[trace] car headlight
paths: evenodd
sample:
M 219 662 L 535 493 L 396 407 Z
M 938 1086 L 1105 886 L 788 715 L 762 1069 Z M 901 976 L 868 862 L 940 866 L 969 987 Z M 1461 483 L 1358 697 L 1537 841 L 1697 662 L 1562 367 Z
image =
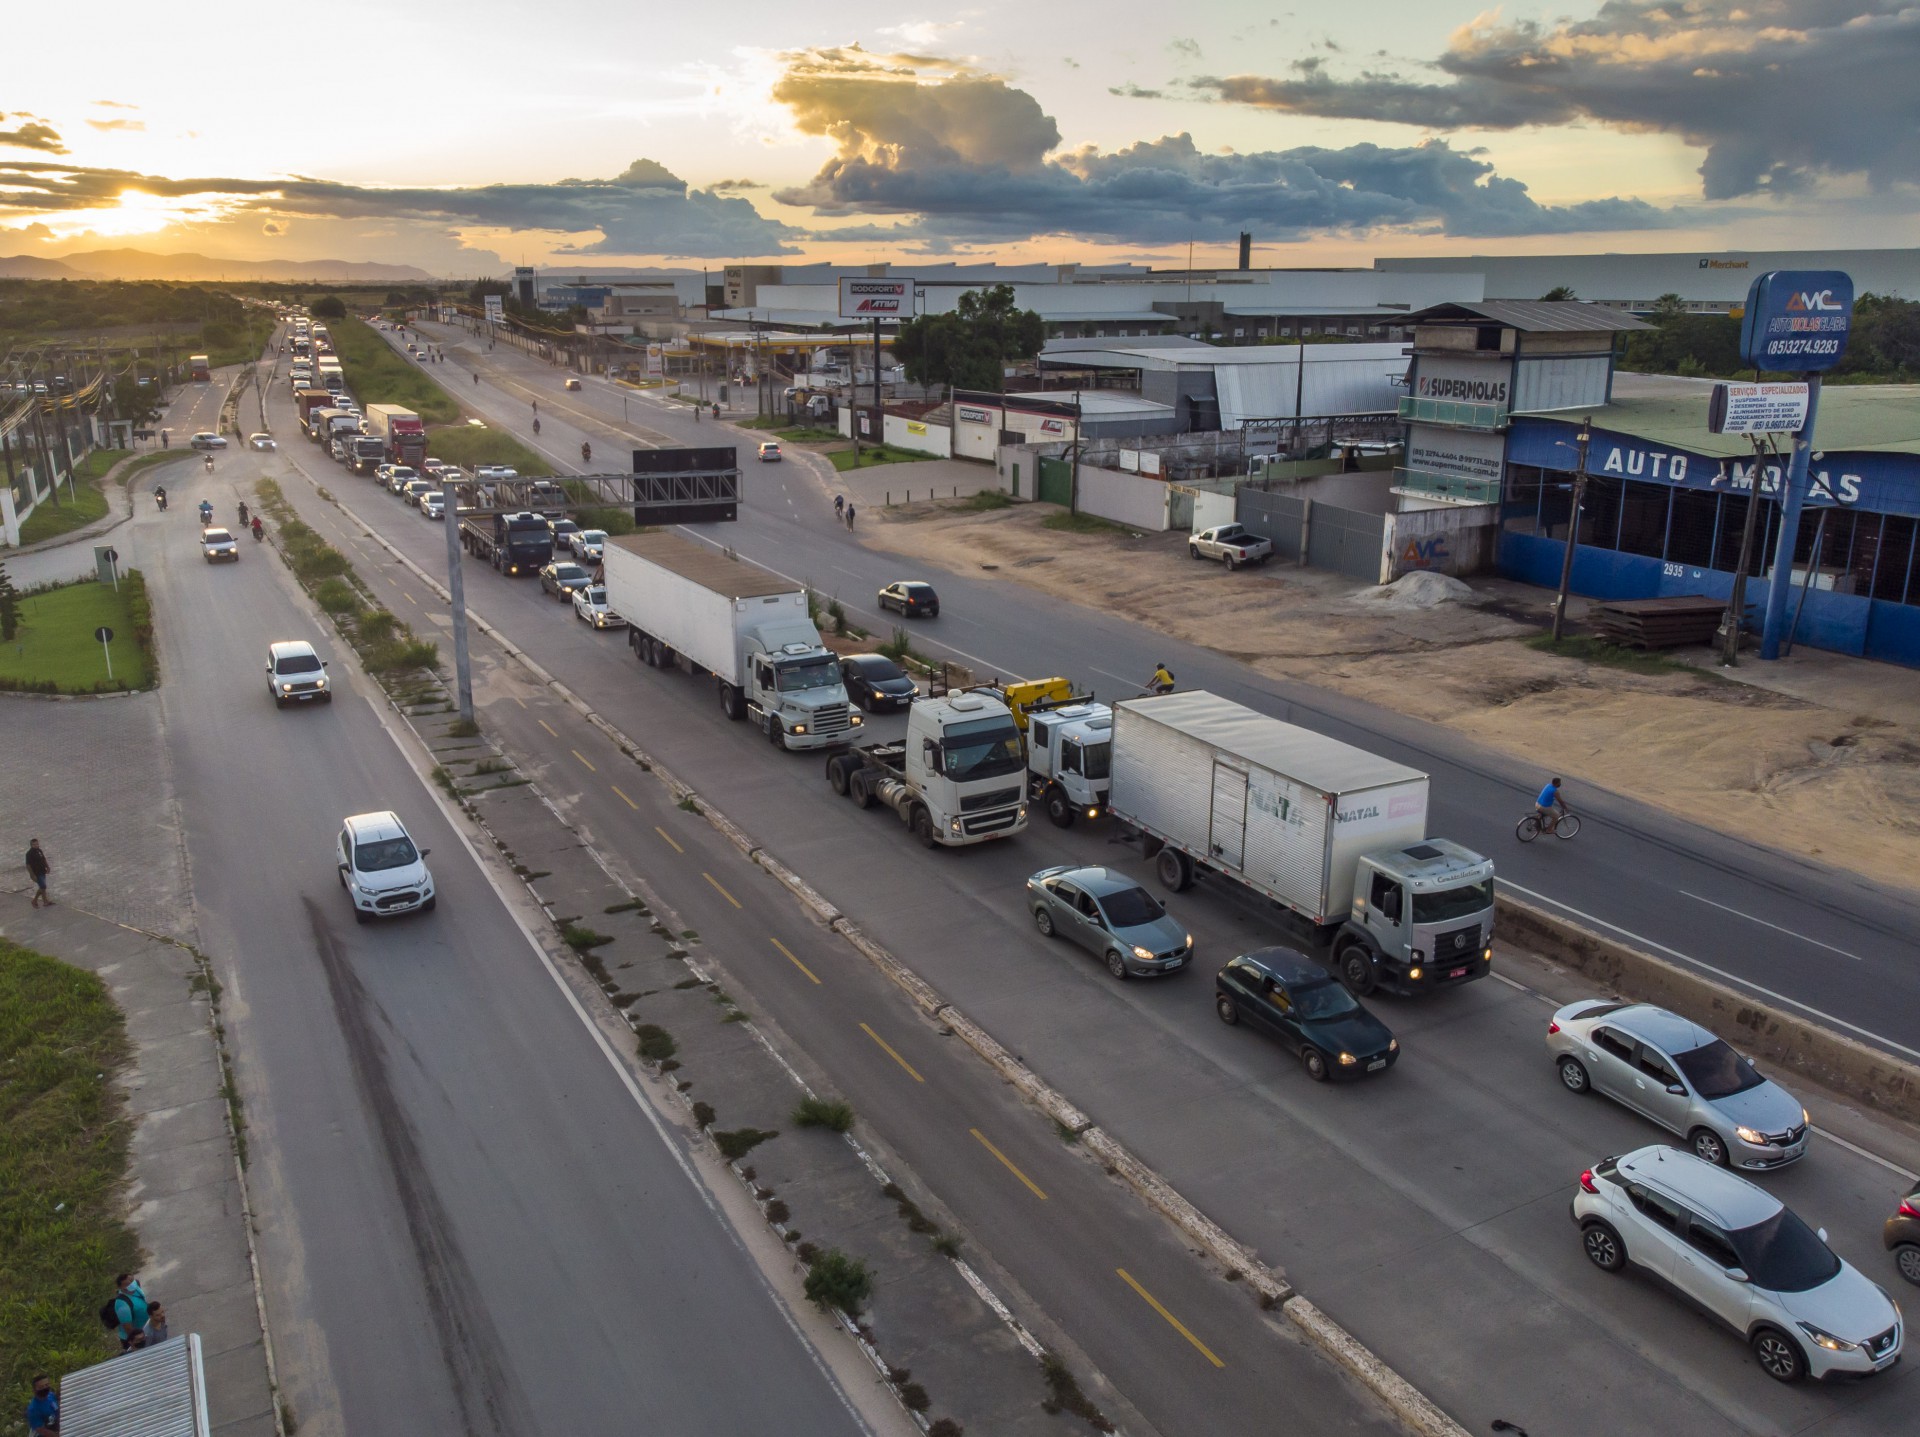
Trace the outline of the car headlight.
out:
M 807 731 L 807 726 L 803 723 L 794 723 L 791 728 L 790 732 L 796 735 L 804 735 Z
M 291 693 L 293 688 L 292 684 L 288 683 L 284 683 L 280 686 L 283 693 Z
M 1341 1066 L 1352 1066 L 1357 1064 L 1358 1060 L 1352 1053 L 1343 1051 L 1338 1056 L 1338 1061 Z
M 1408 975 L 1409 980 L 1414 981 L 1420 980 L 1422 976 L 1422 969 L 1418 966 L 1409 968 Z
M 1802 1321 L 1796 1324 L 1819 1346 L 1828 1351 L 1841 1352 L 1857 1350 L 1860 1344 L 1833 1335 L 1809 1323 Z
M 861 715 L 855 714 L 849 714 L 850 727 L 860 727 L 863 723 L 863 719 Z
M 1132 951 L 1137 958 L 1143 961 L 1152 961 L 1156 955 L 1149 949 L 1135 944 Z
M 1398 1047 L 1397 1038 L 1390 1038 L 1388 1049 L 1389 1052 L 1398 1052 Z
M 1764 1145 L 1766 1140 L 1763 1134 L 1754 1129 L 1744 1126 L 1738 1126 L 1735 1130 L 1736 1136 L 1742 1141 L 1751 1145 Z

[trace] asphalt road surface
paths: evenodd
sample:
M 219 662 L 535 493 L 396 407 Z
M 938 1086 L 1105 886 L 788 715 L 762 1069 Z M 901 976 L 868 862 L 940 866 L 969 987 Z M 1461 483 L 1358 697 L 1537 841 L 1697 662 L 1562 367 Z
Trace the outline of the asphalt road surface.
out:
M 1168 983 L 1115 985 L 1099 969 L 1037 939 L 1018 899 L 1023 875 L 1054 861 L 1112 862 L 1146 875 L 1136 853 L 1099 828 L 1035 829 L 1016 842 L 932 855 L 905 846 L 893 820 L 831 799 L 815 759 L 773 753 L 756 735 L 721 721 L 708 686 L 639 668 L 617 635 L 591 634 L 536 588 L 476 570 L 467 588 L 472 606 L 754 834 L 1226 1225 L 1477 1431 L 1498 1416 L 1535 1432 L 1905 1430 L 1912 1398 L 1907 1374 L 1826 1389 L 1782 1390 L 1762 1377 L 1741 1346 L 1636 1279 L 1605 1279 L 1581 1258 L 1565 1208 L 1581 1168 L 1660 1135 L 1621 1110 L 1560 1092 L 1542 1046 L 1547 1008 L 1535 995 L 1494 981 L 1417 1003 L 1379 1001 L 1406 1053 L 1388 1080 L 1347 1089 L 1316 1089 L 1255 1037 L 1219 1026 L 1207 1000 L 1213 963 L 1280 937 L 1258 908 L 1206 886 L 1173 902 L 1203 954 L 1196 971 Z M 1419 765 L 1435 775 L 1435 830 L 1495 854 L 1509 883 L 1693 962 L 1778 991 L 1896 1046 L 1917 1048 L 1911 899 L 1603 794 L 1574 795 L 1588 824 L 1578 844 L 1516 848 L 1510 830 L 1536 779 L 1462 739 L 1297 685 L 1276 684 L 1215 653 L 1174 644 L 1117 619 L 942 574 L 943 618 L 916 629 L 916 642 L 1006 674 L 1067 673 L 1120 693 L 1163 656 L 1188 686 L 1205 687 Z M 710 528 L 744 555 L 838 595 L 858 621 L 885 632 L 867 596 L 900 569 L 834 526 L 825 491 L 800 464 L 747 464 L 742 521 Z M 620 392 L 562 393 L 557 371 L 505 349 L 461 351 L 458 331 L 442 330 L 452 372 L 478 369 L 485 383 L 459 396 L 529 439 L 524 414 L 540 398 L 543 447 L 564 463 L 588 437 L 603 456 L 619 452 Z M 1877 1234 L 1901 1181 L 1887 1163 L 1819 1138 L 1809 1161 L 1767 1181 L 1867 1273 L 1892 1282 Z M 366 484 L 332 480 L 337 493 L 431 573 L 445 565 L 441 531 Z M 716 433 L 657 403 L 625 396 L 639 442 L 700 442 Z M 619 799 L 581 772 L 576 799 L 620 833 Z M 1104 1312 L 1054 1311 L 1082 1339 Z M 1880 1155 L 1910 1170 L 1917 1152 L 1896 1135 Z M 803 1044 L 813 1042 L 803 1016 L 787 1024 Z
M 190 469 L 164 515 L 142 505 L 133 524 L 158 614 L 170 754 L 185 820 L 199 925 L 227 994 L 261 1222 L 259 1237 L 282 1379 L 302 1432 L 522 1434 L 753 1432 L 852 1434 L 867 1430 L 667 1137 L 596 1040 L 383 726 L 384 700 L 362 692 L 274 555 L 247 541 L 238 565 L 208 566 L 199 553 L 194 505 L 207 494 L 226 523 L 247 478 L 276 459 L 229 450 L 213 479 Z M 438 911 L 363 927 L 353 923 L 329 850 L 345 814 L 396 808 L 432 856 Z M 338 696 L 333 705 L 276 712 L 262 671 L 269 640 L 307 636 L 332 656 Z

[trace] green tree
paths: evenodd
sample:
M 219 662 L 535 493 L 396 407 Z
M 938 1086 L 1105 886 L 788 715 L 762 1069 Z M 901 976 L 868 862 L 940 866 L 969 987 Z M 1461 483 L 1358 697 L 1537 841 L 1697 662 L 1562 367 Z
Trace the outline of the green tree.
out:
M 1571 286 L 1562 284 L 1555 286 L 1540 297 L 1542 302 L 1574 301 L 1579 297 Z
M 4 565 L 0 565 L 0 640 L 11 641 L 16 638 L 18 629 L 18 609 L 19 595 Z
M 345 304 L 338 295 L 326 294 L 315 300 L 311 306 L 311 312 L 317 318 L 332 320 L 344 319 L 347 313 Z
M 920 316 L 902 322 L 893 350 L 911 382 L 925 386 L 941 385 L 997 392 L 1004 388 L 1004 369 L 1008 361 L 1030 359 L 1039 354 L 1045 339 L 1044 322 L 1036 312 L 1016 308 L 1013 287 L 1004 284 L 962 293 L 955 310 L 942 314 Z

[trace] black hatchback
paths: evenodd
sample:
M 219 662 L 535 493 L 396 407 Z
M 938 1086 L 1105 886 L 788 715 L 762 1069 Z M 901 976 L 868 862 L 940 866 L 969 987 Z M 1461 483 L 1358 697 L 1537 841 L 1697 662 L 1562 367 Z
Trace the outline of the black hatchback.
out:
M 1398 1058 L 1398 1044 L 1388 1029 L 1325 969 L 1296 950 L 1275 946 L 1232 959 L 1216 976 L 1216 1013 L 1229 1026 L 1244 1022 L 1273 1036 L 1298 1055 L 1308 1075 L 1316 1081 L 1358 1078 L 1387 1070 Z
M 917 694 L 917 686 L 892 659 L 876 652 L 843 657 L 840 662 L 842 680 L 850 698 L 863 709 L 870 713 L 906 708 Z
M 890 584 L 879 591 L 877 605 L 882 610 L 895 609 L 904 617 L 937 617 L 940 610 L 939 598 L 932 585 L 921 581 L 901 581 Z

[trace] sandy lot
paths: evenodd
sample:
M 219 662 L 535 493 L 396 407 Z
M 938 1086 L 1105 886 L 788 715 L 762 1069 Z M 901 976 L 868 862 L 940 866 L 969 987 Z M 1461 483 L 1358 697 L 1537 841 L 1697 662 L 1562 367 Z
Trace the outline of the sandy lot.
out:
M 1019 584 L 1064 600 L 1110 610 L 1196 644 L 1232 634 L 1232 646 L 1211 645 L 1269 674 L 1296 677 L 1461 731 L 1566 778 L 1574 808 L 1583 784 L 1598 785 L 1742 835 L 1792 836 L 1792 849 L 1894 886 L 1920 888 L 1920 673 L 1804 651 L 1779 666 L 1746 661 L 1736 682 L 1705 671 L 1639 673 L 1538 652 L 1521 643 L 1545 621 L 1541 592 L 1495 580 L 1475 580 L 1471 594 L 1420 607 L 1435 596 L 1359 589 L 1341 576 L 1281 567 L 1235 573 L 1187 558 L 1184 535 L 1083 535 L 1045 530 L 1046 505 L 966 514 L 922 505 L 872 512 L 866 543 L 971 576 Z M 1451 651 L 1474 646 L 1471 665 Z M 1530 796 L 1515 794 L 1516 814 Z

